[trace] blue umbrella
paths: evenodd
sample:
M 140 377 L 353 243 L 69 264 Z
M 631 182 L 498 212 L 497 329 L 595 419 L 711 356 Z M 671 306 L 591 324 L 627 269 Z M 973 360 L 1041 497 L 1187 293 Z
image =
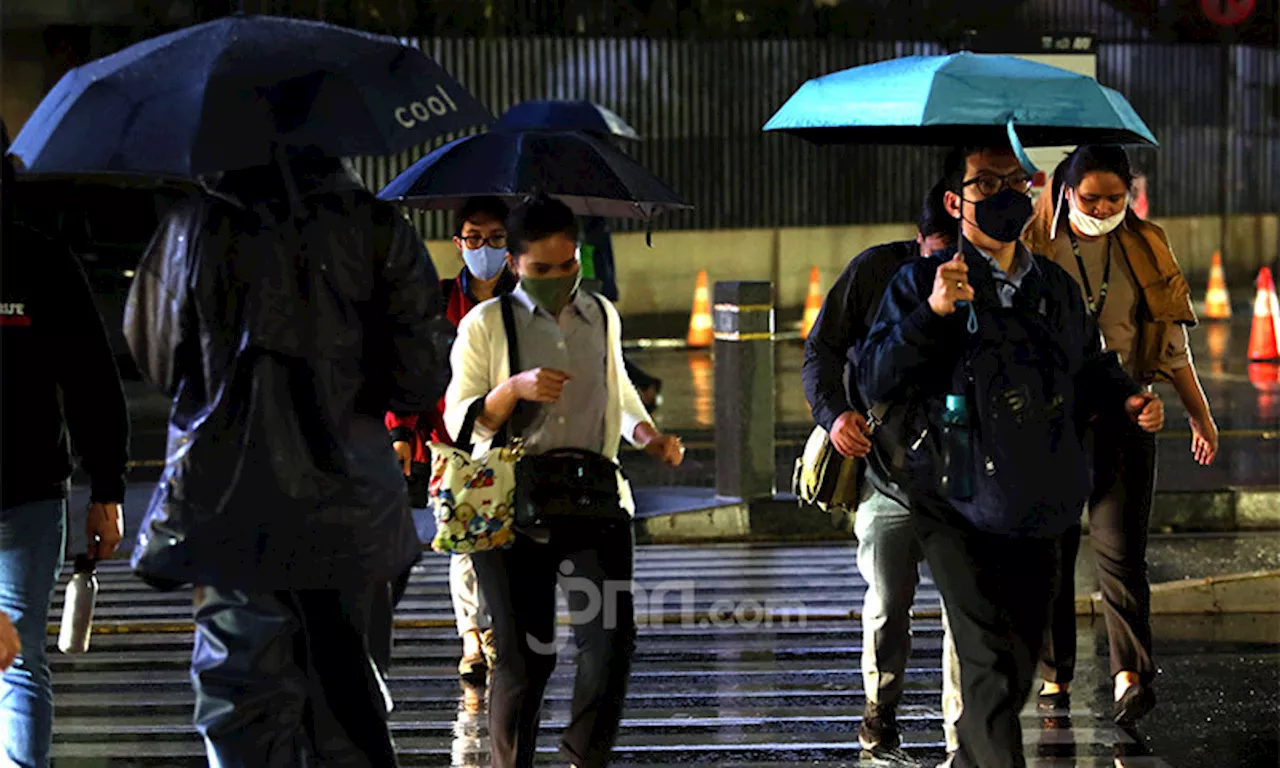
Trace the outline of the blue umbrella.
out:
M 602 139 L 578 132 L 527 131 L 523 132 L 494 132 L 464 137 L 439 148 L 411 166 L 378 193 L 379 198 L 422 208 L 455 209 L 472 196 L 493 195 L 517 202 L 537 193 L 545 193 L 566 202 L 578 215 L 646 219 L 667 210 L 692 208 L 676 192 L 621 150 Z
M 268 164 L 279 152 L 297 150 L 335 157 L 391 154 L 493 119 L 489 112 L 428 56 L 391 38 L 306 20 L 235 15 L 152 38 L 68 72 L 41 103 L 11 146 L 29 172 L 59 174 L 139 174 L 183 178 Z
M 600 135 L 636 140 L 641 139 L 636 131 L 614 112 L 603 106 L 587 100 L 531 100 L 517 104 L 504 113 L 492 127 L 493 130 L 514 131 L 541 129 L 557 131 L 582 131 Z
M 1032 168 L 1022 146 L 1059 146 L 1077 144 L 1157 144 L 1155 137 L 1122 95 L 1084 75 L 1015 57 L 963 52 L 946 56 L 906 57 L 848 69 L 805 82 L 769 120 L 764 131 L 784 131 L 820 144 L 843 143 L 941 146 L 986 143 L 1009 139 L 1024 165 Z

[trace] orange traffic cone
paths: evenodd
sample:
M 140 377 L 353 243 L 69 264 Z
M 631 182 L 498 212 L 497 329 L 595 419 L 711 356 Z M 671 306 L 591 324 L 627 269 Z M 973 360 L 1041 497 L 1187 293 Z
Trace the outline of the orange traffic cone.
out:
M 1260 270 L 1257 280 L 1257 290 L 1248 353 L 1249 360 L 1255 362 L 1270 361 L 1280 359 L 1280 348 L 1277 344 L 1277 327 L 1280 323 L 1280 301 L 1278 301 L 1271 271 L 1267 266 Z
M 711 310 L 707 271 L 703 270 L 698 273 L 690 324 L 686 343 L 691 347 L 710 347 L 713 342 L 713 322 Z
M 1227 291 L 1220 253 L 1216 251 L 1213 256 L 1212 264 L 1204 306 L 1204 317 L 1211 320 L 1230 319 L 1232 313 L 1229 295 Z
M 808 291 L 803 317 L 801 331 L 802 337 L 807 339 L 816 323 L 823 304 L 823 297 L 820 282 L 820 273 L 817 266 L 811 268 Z

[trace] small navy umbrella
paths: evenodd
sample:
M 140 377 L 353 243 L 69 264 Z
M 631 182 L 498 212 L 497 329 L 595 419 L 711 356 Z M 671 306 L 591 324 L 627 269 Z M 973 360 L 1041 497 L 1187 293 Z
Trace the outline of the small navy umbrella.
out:
M 529 100 L 513 106 L 493 124 L 492 130 L 517 131 L 539 129 L 557 131 L 581 131 L 603 136 L 640 140 L 638 133 L 616 113 L 603 106 L 587 100 Z
M 233 15 L 150 39 L 68 72 L 43 100 L 10 148 L 31 173 L 93 175 L 137 174 L 183 178 L 264 165 L 291 151 L 338 157 L 394 154 L 447 134 L 492 121 L 492 115 L 431 58 L 396 39 L 302 19 Z
M 378 193 L 379 198 L 417 207 L 437 209 L 455 209 L 472 196 L 497 196 L 517 202 L 540 192 L 562 200 L 579 215 L 640 219 L 648 219 L 666 210 L 692 209 L 676 192 L 624 152 L 602 139 L 580 132 L 526 131 L 518 132 L 494 132 L 464 137 L 441 147 L 415 163 Z

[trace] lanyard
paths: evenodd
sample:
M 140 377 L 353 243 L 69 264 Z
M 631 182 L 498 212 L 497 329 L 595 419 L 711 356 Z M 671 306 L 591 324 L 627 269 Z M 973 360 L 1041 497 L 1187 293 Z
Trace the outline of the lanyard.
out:
M 1111 237 L 1107 234 L 1106 253 L 1101 284 L 1097 297 L 1095 298 L 1085 265 L 1081 256 L 1077 237 L 1074 231 L 1068 231 L 1071 244 L 1088 302 L 1088 309 L 1096 318 L 1100 315 L 1107 299 L 1112 262 L 1111 253 Z

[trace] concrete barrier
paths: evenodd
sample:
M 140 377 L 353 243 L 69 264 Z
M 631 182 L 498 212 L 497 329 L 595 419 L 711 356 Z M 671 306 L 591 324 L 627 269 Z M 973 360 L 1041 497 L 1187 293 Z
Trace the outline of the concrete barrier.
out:
M 1245 488 L 1241 487 L 1210 491 L 1182 492 L 1156 492 L 1152 511 L 1151 530 L 1161 532 L 1278 530 L 1280 530 L 1280 487 L 1265 487 Z

